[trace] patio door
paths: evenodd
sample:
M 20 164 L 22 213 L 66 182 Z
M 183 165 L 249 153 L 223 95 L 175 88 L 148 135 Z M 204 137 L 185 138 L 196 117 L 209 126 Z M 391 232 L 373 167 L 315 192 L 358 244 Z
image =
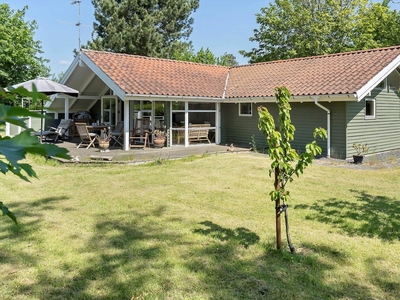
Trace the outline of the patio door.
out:
M 199 132 L 199 127 L 205 128 L 206 132 L 206 136 L 194 144 L 209 143 L 209 142 L 219 144 L 219 133 L 220 123 L 219 111 L 220 111 L 218 103 L 210 102 L 180 102 L 172 102 L 171 109 L 170 123 L 171 133 L 171 145 L 183 145 L 188 148 L 190 138 Z M 194 142 L 196 139 L 192 139 Z
M 115 125 L 118 118 L 117 114 L 118 110 L 117 106 L 118 104 L 118 97 L 116 96 L 103 96 L 101 99 L 101 112 L 102 110 L 101 117 L 101 122 L 105 124 L 110 126 Z

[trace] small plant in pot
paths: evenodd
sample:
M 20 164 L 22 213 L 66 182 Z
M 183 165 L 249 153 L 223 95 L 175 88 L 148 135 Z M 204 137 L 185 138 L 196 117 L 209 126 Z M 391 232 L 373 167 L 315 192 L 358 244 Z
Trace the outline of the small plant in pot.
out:
M 167 134 L 165 130 L 161 130 L 157 129 L 153 131 L 153 141 L 154 147 L 161 148 L 164 146 L 167 136 Z
M 367 143 L 363 144 L 358 144 L 354 143 L 353 146 L 354 150 L 355 148 L 356 153 L 357 154 L 353 155 L 353 159 L 355 164 L 361 164 L 363 160 L 364 155 L 368 153 L 369 149 L 369 148 L 367 145 Z
M 108 152 L 109 150 L 110 138 L 107 133 L 106 130 L 103 130 L 98 137 L 98 141 L 100 152 Z

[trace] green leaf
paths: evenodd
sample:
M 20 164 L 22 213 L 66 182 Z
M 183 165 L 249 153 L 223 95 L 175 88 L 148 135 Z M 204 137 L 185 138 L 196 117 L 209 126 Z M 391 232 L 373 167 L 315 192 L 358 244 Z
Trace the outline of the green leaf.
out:
M 17 223 L 18 225 L 17 220 L 14 214 L 10 211 L 8 209 L 3 203 L 4 202 L 0 202 L 0 208 L 2 212 L 3 217 L 5 215 L 6 215 L 13 220 L 16 225 Z

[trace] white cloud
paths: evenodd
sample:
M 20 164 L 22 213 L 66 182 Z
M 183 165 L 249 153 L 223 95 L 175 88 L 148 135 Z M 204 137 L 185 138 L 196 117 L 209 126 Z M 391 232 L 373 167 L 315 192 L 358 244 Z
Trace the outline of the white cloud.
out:
M 60 59 L 59 64 L 64 65 L 69 65 L 72 63 L 70 61 L 62 60 L 61 61 Z

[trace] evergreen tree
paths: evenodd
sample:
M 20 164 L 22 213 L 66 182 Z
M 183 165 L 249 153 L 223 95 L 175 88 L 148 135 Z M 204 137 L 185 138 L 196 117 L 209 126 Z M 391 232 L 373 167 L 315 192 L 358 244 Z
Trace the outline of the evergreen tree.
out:
M 192 31 L 193 20 L 190 16 L 199 6 L 199 0 L 92 0 L 95 10 L 95 17 L 96 21 L 94 24 L 93 40 L 86 45 L 90 49 L 148 56 L 170 58 L 176 50 L 181 49 L 182 43 L 185 44 Z
M 12 11 L 8 4 L 2 3 L 0 6 L 0 87 L 5 87 L 41 76 L 45 77 L 49 76 L 50 69 L 44 64 L 50 61 L 38 56 L 44 52 L 41 49 L 41 42 L 33 39 L 37 24 L 35 21 L 29 22 L 24 22 L 25 13 L 28 8 L 26 5 L 22 10 Z

